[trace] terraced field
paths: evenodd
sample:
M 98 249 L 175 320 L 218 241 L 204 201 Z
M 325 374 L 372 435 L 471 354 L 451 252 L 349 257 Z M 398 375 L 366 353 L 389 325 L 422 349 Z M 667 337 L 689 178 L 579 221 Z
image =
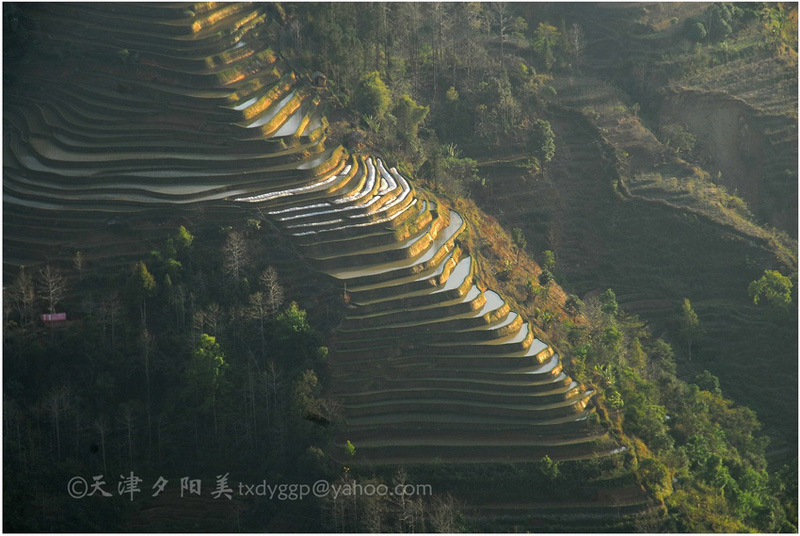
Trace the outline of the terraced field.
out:
M 540 339 L 537 327 L 512 310 L 502 296 L 475 279 L 474 259 L 459 238 L 469 223 L 375 154 L 353 153 L 327 142 L 327 127 L 318 93 L 271 49 L 267 8 L 254 4 L 63 4 L 25 9 L 26 20 L 55 43 L 79 48 L 81 57 L 66 59 L 61 70 L 30 62 L 9 88 L 5 101 L 4 195 L 6 264 L 15 265 L 62 259 L 79 247 L 108 259 L 137 254 L 137 244 L 122 244 L 110 229 L 122 223 L 147 231 L 147 224 L 201 207 L 220 217 L 240 214 L 242 207 L 258 207 L 269 215 L 315 269 L 339 281 L 351 300 L 330 357 L 331 393 L 342 401 L 346 421 L 338 446 L 350 439 L 358 448 L 357 463 L 536 461 L 547 455 L 554 459 L 576 459 L 619 451 L 600 426 L 590 424 L 592 391 L 569 378 L 555 349 Z

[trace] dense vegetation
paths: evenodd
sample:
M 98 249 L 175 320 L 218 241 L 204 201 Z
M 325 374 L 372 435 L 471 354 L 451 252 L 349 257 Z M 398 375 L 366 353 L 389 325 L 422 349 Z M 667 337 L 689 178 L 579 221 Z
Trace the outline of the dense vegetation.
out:
M 718 379 L 706 370 L 687 383 L 678 378 L 673 348 L 661 339 L 654 339 L 638 318 L 624 314 L 618 307 L 613 290 L 579 305 L 589 322 L 584 326 L 565 325 L 576 376 L 603 387 L 602 405 L 607 408 L 609 421 L 638 456 L 637 475 L 666 504 L 670 513 L 664 529 L 682 532 L 734 532 L 752 530 L 771 532 L 795 531 L 796 509 L 793 487 L 796 483 L 796 470 L 787 466 L 770 476 L 764 456 L 767 439 L 759 433 L 760 427 L 754 412 L 745 407 L 738 407 L 723 396 Z M 685 338 L 690 341 L 694 327 L 691 305 L 686 299 L 683 311 Z M 623 432 L 634 439 L 624 439 Z
M 245 231 L 212 230 L 195 238 L 184 228 L 135 266 L 97 271 L 95 266 L 81 264 L 81 272 L 47 266 L 39 273 L 21 272 L 5 301 L 5 467 L 19 470 L 5 470 L 6 527 L 13 530 L 118 530 L 130 512 L 122 500 L 97 498 L 75 501 L 66 494 L 64 484 L 71 476 L 105 475 L 106 489 L 116 495 L 117 476 L 132 471 L 144 479 L 145 493 L 160 474 L 176 485 L 181 476 L 192 475 L 212 486 L 215 475 L 231 472 L 231 480 L 246 481 L 255 475 L 278 480 L 299 476 L 300 469 L 314 467 L 316 447 L 324 446 L 328 434 L 324 428 L 304 425 L 300 415 L 312 402 L 298 393 L 315 396 L 326 353 L 318 332 L 309 325 L 304 311 L 283 294 L 281 276 L 255 256 L 280 262 L 281 252 L 274 250 L 266 257 L 257 219 Z M 57 310 L 69 312 L 67 325 L 43 327 L 37 317 L 50 307 L 46 273 L 55 272 L 62 289 Z M 29 516 L 34 500 L 47 500 L 59 513 L 58 518 Z M 231 530 L 231 525 L 222 524 L 216 530 Z
M 544 23 L 532 31 L 535 40 L 530 45 L 525 36 L 529 29 L 525 19 L 514 13 L 507 4 L 353 4 L 288 4 L 285 14 L 295 61 L 306 69 L 323 69 L 330 77 L 331 97 L 342 107 L 352 106 L 357 113 L 355 125 L 365 130 L 373 147 L 391 155 L 418 179 L 428 180 L 435 189 L 462 196 L 470 187 L 486 185 L 476 174 L 474 159 L 462 157 L 462 152 L 481 153 L 501 147 L 530 150 L 532 168 L 539 169 L 551 160 L 556 149 L 550 124 L 542 117 L 542 104 L 552 92 L 549 72 L 556 61 L 569 61 L 559 51 L 565 36 L 554 27 Z
M 260 530 L 273 524 L 308 530 L 377 530 L 390 525 L 448 532 L 456 529 L 457 510 L 452 498 L 411 493 L 402 504 L 389 504 L 387 497 L 290 498 L 243 497 L 237 483 L 280 485 L 312 484 L 322 478 L 340 487 L 353 482 L 348 470 L 330 458 L 333 434 L 342 427 L 337 401 L 324 397 L 326 350 L 322 335 L 338 323 L 345 305 L 340 291 L 316 277 L 256 214 L 243 229 L 205 227 L 196 237 L 183 226 L 144 259 L 127 268 L 92 266 L 77 252 L 72 267 L 46 265 L 36 272 L 20 271 L 6 296 L 4 324 L 5 527 L 19 531 L 201 530 L 206 531 Z M 220 476 L 228 473 L 235 505 L 208 498 L 199 511 L 189 510 L 170 519 L 139 513 L 158 506 L 178 506 L 181 477 L 201 479 L 204 497 L 214 490 Z M 91 483 L 94 475 L 103 475 L 104 490 L 113 496 L 72 499 L 65 484 L 78 475 Z M 117 486 L 130 471 L 143 480 L 133 502 L 119 495 Z M 65 324 L 43 325 L 38 316 L 58 310 L 70 312 Z M 151 488 L 160 476 L 168 480 L 167 493 L 153 498 Z M 315 330 L 296 297 L 316 311 Z M 46 504 L 51 516 L 31 516 L 30 512 Z M 380 481 L 358 478 L 362 485 Z M 239 515 L 244 502 L 248 514 Z M 411 517 L 398 515 L 407 508 Z

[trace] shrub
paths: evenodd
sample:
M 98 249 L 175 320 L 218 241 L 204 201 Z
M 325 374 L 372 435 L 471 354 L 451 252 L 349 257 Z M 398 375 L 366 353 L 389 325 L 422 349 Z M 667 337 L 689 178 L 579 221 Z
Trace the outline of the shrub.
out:
M 393 115 L 397 118 L 398 131 L 403 138 L 409 141 L 416 139 L 419 126 L 427 116 L 429 111 L 429 107 L 419 105 L 407 94 L 403 94 L 398 101 L 393 110 Z
M 765 270 L 764 275 L 759 279 L 751 283 L 748 288 L 748 292 L 754 304 L 759 304 L 762 298 L 766 299 L 770 306 L 777 309 L 788 309 L 792 302 L 792 297 L 791 293 L 793 284 L 789 277 L 782 275 L 778 270 Z
M 549 162 L 555 156 L 555 138 L 549 122 L 541 119 L 534 122 L 531 128 L 529 139 L 532 152 L 541 162 Z
M 667 124 L 660 128 L 663 142 L 674 149 L 678 154 L 682 153 L 689 153 L 694 150 L 696 143 L 696 138 L 687 128 L 679 124 Z
M 721 40 L 731 35 L 733 30 L 731 26 L 734 10 L 739 8 L 719 3 L 721 4 L 712 4 L 706 11 L 709 37 L 715 40 Z
M 684 28 L 687 38 L 694 42 L 702 41 L 707 36 L 708 32 L 702 22 L 695 18 L 690 18 L 686 20 Z
M 638 473 L 643 484 L 648 488 L 654 492 L 657 498 L 662 499 L 672 492 L 672 485 L 670 476 L 666 467 L 659 461 L 653 458 L 646 458 L 640 461 Z
M 366 116 L 372 116 L 380 119 L 384 116 L 390 106 L 391 100 L 390 91 L 376 70 L 361 77 L 355 92 L 353 104 L 357 110 Z
M 548 285 L 553 279 L 553 275 L 548 269 L 543 269 L 539 276 L 538 275 L 539 283 L 543 286 Z

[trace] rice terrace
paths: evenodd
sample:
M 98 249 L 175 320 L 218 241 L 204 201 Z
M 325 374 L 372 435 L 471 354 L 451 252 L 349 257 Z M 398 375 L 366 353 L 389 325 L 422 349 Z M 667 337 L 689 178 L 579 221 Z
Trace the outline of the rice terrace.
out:
M 6 2 L 3 6 L 4 72 L 3 129 L 3 529 L 12 532 L 797 532 L 797 57 L 797 3 L 486 3 Z

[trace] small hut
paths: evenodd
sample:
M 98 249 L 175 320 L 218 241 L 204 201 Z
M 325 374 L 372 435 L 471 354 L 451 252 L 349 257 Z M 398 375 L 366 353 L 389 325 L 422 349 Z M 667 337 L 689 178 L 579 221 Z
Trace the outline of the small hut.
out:
M 317 88 L 327 88 L 327 79 L 326 75 L 319 71 L 315 71 L 311 76 L 312 85 Z
M 54 313 L 52 314 L 42 314 L 41 318 L 44 323 L 50 325 L 62 323 L 66 322 L 67 318 L 66 313 Z

